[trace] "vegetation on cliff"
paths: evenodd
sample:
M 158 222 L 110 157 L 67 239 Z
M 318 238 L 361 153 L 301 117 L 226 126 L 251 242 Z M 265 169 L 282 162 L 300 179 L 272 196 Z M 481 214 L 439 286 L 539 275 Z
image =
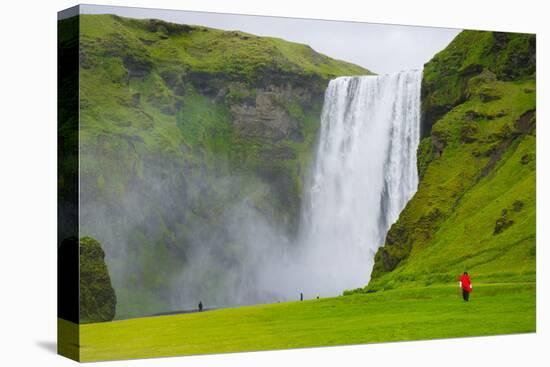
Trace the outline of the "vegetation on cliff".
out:
M 462 271 L 469 271 L 475 282 L 535 281 L 536 177 L 535 145 L 536 140 L 535 91 L 535 35 L 471 31 L 464 31 L 446 48 L 425 65 L 422 95 L 423 124 L 426 137 L 421 141 L 418 151 L 418 167 L 420 178 L 418 191 L 387 234 L 386 243 L 377 253 L 371 281 L 366 289 L 374 290 L 452 282 Z
M 189 263 L 190 254 L 210 243 L 225 243 L 224 247 L 209 252 L 227 267 L 238 267 L 244 260 L 242 245 L 223 229 L 222 222 L 232 206 L 243 204 L 293 235 L 297 229 L 304 180 L 313 154 L 325 89 L 330 79 L 342 75 L 370 74 L 368 70 L 318 54 L 308 46 L 239 32 L 176 24 L 155 20 L 138 20 L 109 15 L 81 15 L 80 20 L 80 97 L 81 221 L 83 233 L 96 237 L 104 245 L 118 298 L 117 317 L 135 316 L 170 309 L 170 295 L 183 284 L 174 284 L 174 280 Z M 208 272 L 209 283 L 204 285 L 214 290 L 223 286 L 225 268 L 198 270 Z
M 453 108 L 470 99 L 469 80 L 477 76 L 485 70 L 491 72 L 497 80 L 510 81 L 528 78 L 534 76 L 536 64 L 534 35 L 526 34 L 502 32 L 468 31 L 463 31 L 447 47 L 432 58 L 425 66 L 423 71 L 422 94 L 422 131 L 423 137 L 429 136 L 432 125 Z M 481 93 L 480 98 L 489 100 L 492 96 Z
M 116 295 L 112 285 L 108 270 L 104 260 L 105 254 L 99 242 L 90 237 L 84 237 L 80 239 L 80 298 L 80 322 L 97 322 L 110 321 L 114 319 L 116 308 Z

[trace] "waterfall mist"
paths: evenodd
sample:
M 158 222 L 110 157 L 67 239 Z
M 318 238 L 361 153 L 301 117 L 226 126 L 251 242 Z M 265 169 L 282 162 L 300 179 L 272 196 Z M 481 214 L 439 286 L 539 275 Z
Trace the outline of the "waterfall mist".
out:
M 105 247 L 116 290 L 134 282 L 136 289 L 143 289 L 148 300 L 163 296 L 174 310 L 196 308 L 200 299 L 207 308 L 296 300 L 303 294 L 306 299 L 318 296 L 336 296 L 345 290 L 365 286 L 369 281 L 375 253 L 384 242 L 386 234 L 416 190 L 418 183 L 416 162 L 420 123 L 420 71 L 409 71 L 391 75 L 350 77 L 341 77 L 330 81 L 325 94 L 318 145 L 304 188 L 300 226 L 297 234 L 291 236 L 274 220 L 265 216 L 250 199 L 239 194 L 248 178 L 232 177 L 218 177 L 213 188 L 206 192 L 206 179 L 166 176 L 155 167 L 145 171 L 146 183 L 127 193 L 125 207 L 117 212 L 107 204 L 97 203 L 94 195 L 81 197 L 83 223 L 88 233 L 97 237 Z M 158 264 L 160 244 L 167 242 L 175 249 L 185 241 L 185 264 L 177 265 L 171 253 L 162 252 L 164 261 L 147 270 L 152 274 L 157 273 L 170 279 L 170 284 L 143 285 L 142 264 Z M 198 206 L 211 208 L 208 217 L 193 216 L 184 210 Z M 149 209 L 147 217 L 142 214 L 144 193 L 155 203 L 163 204 Z M 157 240 L 142 247 L 136 247 L 136 235 Z M 134 306 L 131 294 L 124 299 L 126 309 Z M 141 259 L 135 254 L 138 250 L 150 255 Z M 183 228 L 179 223 L 188 223 L 191 217 L 195 221 Z M 265 189 L 268 196 L 270 188 L 266 182 Z M 166 227 L 173 235 L 167 236 Z
M 247 295 L 256 294 L 255 299 L 239 299 L 238 303 L 272 302 L 297 299 L 302 292 L 306 298 L 339 295 L 343 290 L 366 286 L 369 280 L 375 253 L 384 242 L 386 234 L 416 190 L 418 184 L 416 151 L 419 143 L 420 95 L 421 71 L 409 71 L 392 75 L 351 77 L 343 77 L 332 80 L 326 90 L 318 148 L 305 194 L 300 232 L 294 244 L 254 214 L 248 215 L 248 221 L 240 223 L 241 233 L 254 260 L 249 268 L 241 269 L 247 282 L 237 284 L 235 292 L 242 294 L 244 288 L 248 289 Z

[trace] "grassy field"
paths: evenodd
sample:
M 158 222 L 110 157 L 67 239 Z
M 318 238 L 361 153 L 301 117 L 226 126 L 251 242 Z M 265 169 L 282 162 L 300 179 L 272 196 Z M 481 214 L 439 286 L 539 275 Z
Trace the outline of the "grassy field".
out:
M 200 313 L 150 317 L 84 325 L 80 326 L 81 361 L 89 361 L 248 351 L 398 341 L 534 332 L 536 328 L 536 309 L 535 283 L 476 284 L 470 303 L 462 302 L 458 287 L 453 285 L 393 290 L 323 299 L 225 309 Z M 69 327 L 68 323 L 60 320 L 60 328 Z

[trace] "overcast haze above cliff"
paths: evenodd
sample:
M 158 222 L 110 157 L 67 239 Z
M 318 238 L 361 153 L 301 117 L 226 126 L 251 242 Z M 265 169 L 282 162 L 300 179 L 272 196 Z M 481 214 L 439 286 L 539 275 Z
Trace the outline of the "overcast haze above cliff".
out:
M 198 25 L 227 30 L 238 30 L 262 36 L 278 37 L 289 41 L 307 44 L 317 51 L 334 58 L 360 65 L 378 74 L 398 72 L 402 70 L 421 69 L 424 63 L 430 60 L 432 56 L 445 47 L 461 31 L 457 29 L 391 25 L 289 18 L 238 15 L 155 9 L 105 6 L 81 5 L 81 14 L 116 14 L 122 16 L 136 18 L 154 18 L 182 24 Z

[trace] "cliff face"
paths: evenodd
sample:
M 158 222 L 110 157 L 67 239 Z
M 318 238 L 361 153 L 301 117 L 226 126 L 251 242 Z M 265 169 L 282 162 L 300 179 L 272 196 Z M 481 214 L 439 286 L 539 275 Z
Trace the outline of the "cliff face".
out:
M 423 137 L 429 136 L 433 125 L 435 123 L 453 108 L 467 101 L 470 97 L 471 92 L 468 82 L 474 77 L 479 75 L 485 70 L 494 74 L 494 78 L 503 81 L 510 81 L 528 78 L 534 74 L 536 66 L 535 39 L 534 35 L 496 32 L 466 31 L 458 35 L 452 43 L 443 51 L 439 53 L 425 65 L 422 86 L 422 125 L 421 129 Z M 490 99 L 490 95 L 481 98 Z
M 242 245 L 224 225 L 232 208 L 244 206 L 261 217 L 271 221 L 291 235 L 296 232 L 304 179 L 314 150 L 325 89 L 330 79 L 342 75 L 370 74 L 368 70 L 318 54 L 308 46 L 237 32 L 168 23 L 155 20 L 137 20 L 107 15 L 85 15 L 80 17 L 80 171 L 82 234 L 95 237 L 104 245 L 118 299 L 117 318 L 171 309 L 170 298 L 174 288 L 183 287 L 173 281 L 201 250 L 209 252 L 226 268 L 239 267 L 243 260 Z M 224 271 L 210 268 L 212 283 L 220 282 Z M 216 284 L 203 285 L 216 289 Z M 226 244 L 218 249 L 216 243 Z
M 369 289 L 387 289 L 397 286 L 439 283 L 452 281 L 463 271 L 469 271 L 479 283 L 509 280 L 535 281 L 535 218 L 536 175 L 535 148 L 536 135 L 535 92 L 535 36 L 531 35 L 473 31 L 464 31 L 446 48 L 425 65 L 422 87 L 422 125 L 423 137 L 418 150 L 418 166 L 420 181 L 418 191 L 387 234 L 386 243 L 377 253 Z

